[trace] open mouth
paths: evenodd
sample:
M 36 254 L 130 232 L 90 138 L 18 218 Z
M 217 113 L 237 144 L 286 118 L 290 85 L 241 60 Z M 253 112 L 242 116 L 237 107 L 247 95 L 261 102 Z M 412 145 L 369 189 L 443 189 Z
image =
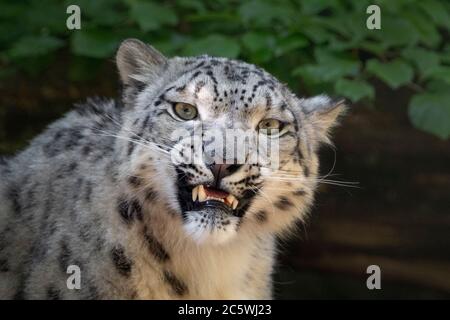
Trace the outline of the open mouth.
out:
M 242 215 L 240 209 L 240 203 L 238 199 L 233 195 L 223 190 L 218 189 L 210 186 L 198 185 L 193 187 L 191 192 L 192 198 L 192 210 L 199 211 L 207 209 L 212 210 L 216 212 L 221 212 L 224 214 L 236 216 L 240 217 Z
M 178 194 L 181 207 L 183 212 L 183 217 L 186 212 L 193 211 L 215 212 L 215 214 L 221 214 L 230 215 L 238 217 L 242 217 L 244 214 L 248 206 L 248 201 L 245 199 L 238 199 L 233 195 L 223 190 L 206 185 L 188 186 L 179 186 L 179 192 Z
M 183 217 L 186 219 L 191 211 L 204 212 L 202 213 L 217 215 L 228 215 L 242 218 L 251 204 L 255 192 L 249 192 L 238 198 L 234 195 L 226 191 L 213 187 L 210 185 L 191 185 L 186 182 L 183 172 L 178 171 L 179 180 L 177 185 L 178 189 L 177 196 Z
M 222 203 L 233 210 L 237 209 L 239 201 L 235 196 L 222 190 L 202 185 L 198 185 L 192 189 L 192 200 L 195 204 L 196 202 L 201 203 L 206 203 L 214 201 L 217 201 Z

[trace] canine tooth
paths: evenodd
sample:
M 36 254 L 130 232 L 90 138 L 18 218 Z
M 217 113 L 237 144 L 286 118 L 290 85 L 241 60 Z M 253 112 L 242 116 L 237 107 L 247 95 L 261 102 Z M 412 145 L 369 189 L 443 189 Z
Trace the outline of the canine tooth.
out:
M 198 190 L 198 199 L 200 202 L 204 202 L 207 198 L 205 190 L 203 185 L 199 185 Z
M 192 193 L 192 201 L 196 201 L 198 196 L 198 188 L 199 190 L 198 186 L 197 186 L 193 188 Z
M 232 209 L 235 210 L 237 208 L 239 201 L 236 199 L 234 199 L 232 205 Z
M 233 196 L 235 195 L 229 194 L 226 198 L 227 203 L 231 205 L 236 198 Z

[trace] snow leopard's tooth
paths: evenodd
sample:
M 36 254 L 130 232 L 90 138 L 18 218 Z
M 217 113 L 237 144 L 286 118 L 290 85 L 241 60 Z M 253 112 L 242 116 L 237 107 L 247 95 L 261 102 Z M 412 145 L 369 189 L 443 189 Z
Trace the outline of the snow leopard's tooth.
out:
M 212 197 L 213 196 L 208 196 L 207 195 L 206 200 L 213 200 L 223 202 L 225 202 L 224 199 L 220 198 Z
M 204 202 L 206 200 L 207 196 L 203 185 L 199 185 L 198 188 L 198 201 L 200 202 Z
M 237 199 L 233 196 L 235 195 L 230 194 L 224 199 L 226 199 L 226 203 L 229 204 L 230 207 L 235 199 L 236 200 Z
M 237 208 L 239 201 L 236 199 L 235 198 L 232 204 L 232 209 L 235 210 Z
M 194 202 L 196 201 L 198 196 L 198 192 L 199 186 L 197 186 L 193 188 L 192 191 L 192 201 Z

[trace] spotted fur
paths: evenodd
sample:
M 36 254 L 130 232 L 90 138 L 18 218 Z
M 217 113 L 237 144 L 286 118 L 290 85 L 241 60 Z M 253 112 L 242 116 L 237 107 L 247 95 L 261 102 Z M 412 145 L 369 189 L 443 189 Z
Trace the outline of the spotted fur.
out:
M 13 158 L 0 160 L 0 298 L 37 299 L 267 299 L 272 297 L 272 274 L 275 255 L 275 238 L 286 236 L 294 229 L 295 222 L 304 220 L 311 205 L 317 184 L 318 166 L 317 151 L 320 144 L 329 142 L 327 133 L 344 107 L 323 95 L 308 99 L 298 98 L 272 76 L 260 68 L 240 61 L 206 56 L 167 58 L 153 48 L 137 40 L 126 40 L 117 53 L 117 63 L 123 88 L 119 101 L 104 99 L 90 99 L 51 125 L 24 150 Z M 183 141 L 171 139 L 171 133 L 181 128 L 191 133 L 200 128 L 256 130 L 259 121 L 266 118 L 278 118 L 287 124 L 287 131 L 280 139 L 280 168 L 274 169 L 256 162 L 230 167 L 230 174 L 221 179 L 218 187 L 235 195 L 243 203 L 232 216 L 212 210 L 195 211 L 182 201 L 184 189 L 200 184 L 214 184 L 214 174 L 204 159 L 190 164 L 174 164 L 168 155 L 174 149 L 184 158 L 192 148 Z M 174 102 L 188 103 L 197 107 L 200 119 L 185 122 L 175 119 L 171 111 Z M 68 265 L 77 265 L 81 270 L 81 289 L 70 290 L 66 287 Z

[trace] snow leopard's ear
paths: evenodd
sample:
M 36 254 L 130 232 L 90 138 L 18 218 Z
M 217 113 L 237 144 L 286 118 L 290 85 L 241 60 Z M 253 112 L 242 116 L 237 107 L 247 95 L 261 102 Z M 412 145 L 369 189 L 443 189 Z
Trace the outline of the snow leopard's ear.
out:
M 345 99 L 332 99 L 324 94 L 310 98 L 301 100 L 301 106 L 309 122 L 312 126 L 319 141 L 326 143 L 331 143 L 329 137 L 329 133 L 332 128 L 337 125 L 339 116 L 344 114 L 347 109 Z
M 151 82 L 154 78 L 162 73 L 167 66 L 167 58 L 151 46 L 144 43 L 136 39 L 127 39 L 121 43 L 116 55 L 116 62 L 122 83 L 126 86 L 130 86 L 139 90 L 147 84 Z

